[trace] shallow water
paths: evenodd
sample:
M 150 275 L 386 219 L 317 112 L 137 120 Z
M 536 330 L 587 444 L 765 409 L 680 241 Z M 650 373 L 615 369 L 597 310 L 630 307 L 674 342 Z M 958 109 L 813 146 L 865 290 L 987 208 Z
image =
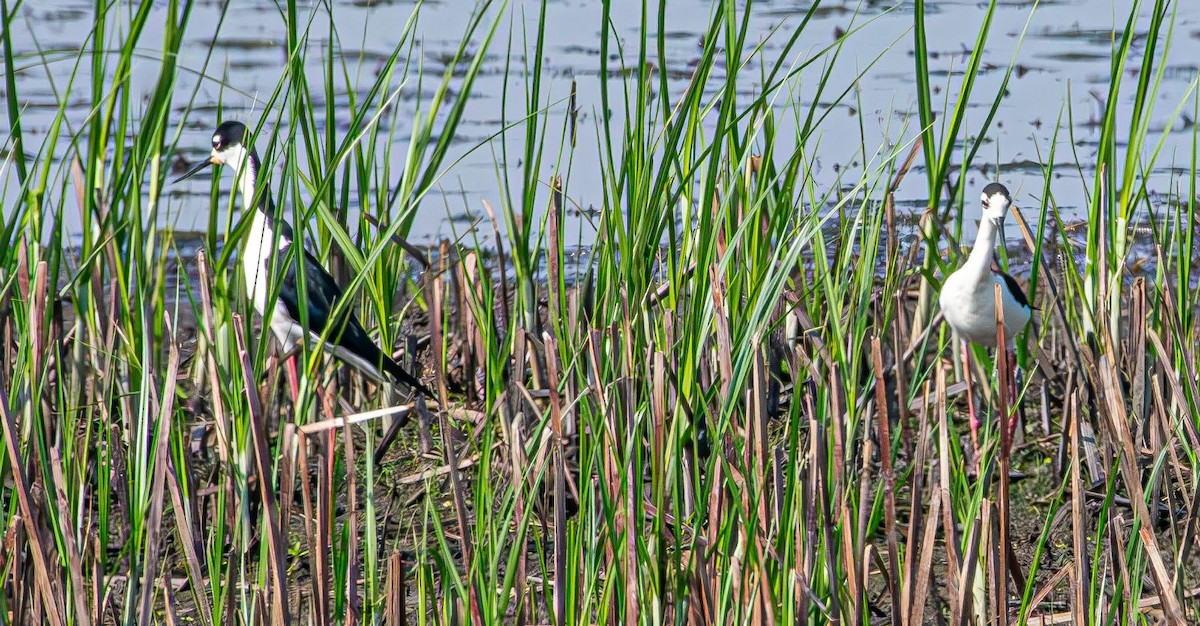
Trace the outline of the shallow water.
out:
M 1018 56 L 1008 95 L 969 174 L 969 192 L 989 181 L 996 166 L 1030 219 L 1041 198 L 1043 183 L 1040 164 L 1049 150 L 1055 124 L 1067 105 L 1073 109 L 1074 128 L 1060 133 L 1057 171 L 1050 185 L 1054 200 L 1069 217 L 1086 202 L 1092 171 L 1074 169 L 1075 157 L 1085 164 L 1095 161 L 1102 101 L 1107 91 L 1113 30 L 1124 26 L 1127 2 L 1120 0 L 1063 0 L 1002 2 L 997 11 L 966 127 L 978 129 L 1009 62 Z M 858 72 L 879 57 L 858 85 L 859 94 L 838 106 L 809 150 L 816 155 L 816 180 L 822 189 L 856 178 L 864 145 L 869 159 L 879 150 L 911 141 L 917 134 L 910 3 L 831 1 L 822 4 L 791 61 L 798 62 L 835 40 L 835 33 L 860 25 L 862 30 L 850 37 L 826 93 L 831 98 L 853 82 Z M 180 65 L 198 71 L 215 36 L 214 56 L 184 124 L 181 148 L 188 160 L 198 158 L 207 148 L 219 100 L 233 117 L 254 122 L 283 72 L 285 30 L 277 5 L 261 0 L 233 2 L 218 32 L 221 4 L 207 1 L 194 8 Z M 599 3 L 592 0 L 551 1 L 547 9 L 545 88 L 549 102 L 547 155 L 540 175 L 551 178 L 571 80 L 578 81 L 579 132 L 568 178 L 567 196 L 581 209 L 593 208 L 602 201 L 596 121 L 599 105 Z M 462 233 L 482 211 L 482 200 L 500 206 L 499 175 L 519 182 L 519 163 L 498 164 L 499 140 L 478 147 L 500 129 L 508 19 L 495 40 L 447 164 L 463 159 L 444 174 L 438 191 L 426 198 L 410 239 L 424 243 Z M 16 83 L 24 105 L 23 121 L 28 147 L 41 144 L 74 61 L 70 52 L 86 40 L 93 26 L 91 2 L 57 0 L 23 4 L 12 37 L 23 68 Z M 1191 136 L 1190 115 L 1169 121 L 1197 75 L 1200 46 L 1200 2 L 1179 2 L 1174 40 L 1152 122 L 1151 145 L 1169 124 L 1165 146 L 1147 185 L 1154 194 L 1165 194 L 1180 186 L 1170 171 L 1188 164 Z M 361 71 L 360 88 L 369 87 L 381 59 L 391 53 L 395 34 L 414 11 L 414 2 L 335 1 L 337 31 L 351 71 Z M 944 83 L 964 67 L 986 4 L 940 0 L 928 2 L 927 23 L 934 86 L 945 99 Z M 687 83 L 712 6 L 708 0 L 672 0 L 668 6 L 667 71 L 676 95 Z M 463 32 L 467 2 L 449 0 L 423 4 L 418 28 L 421 56 L 428 76 L 439 77 Z M 807 2 L 755 2 L 751 30 L 760 39 L 779 29 L 766 45 L 773 57 L 803 16 Z M 207 181 L 199 180 L 174 191 L 159 221 L 186 230 L 204 230 L 208 220 Z M 330 46 L 323 10 L 315 10 L 308 69 L 314 98 L 323 98 L 321 57 Z M 809 108 L 820 62 L 776 100 L 784 124 L 799 108 Z M 627 10 L 614 12 L 615 28 L 631 52 L 639 37 L 640 3 L 629 1 Z M 920 170 L 909 175 L 897 194 L 900 205 L 915 210 L 926 205 L 924 177 Z M 401 126 L 395 151 L 402 156 L 412 112 L 423 95 L 406 86 L 399 105 Z M 148 49 L 135 70 L 134 91 L 148 92 L 158 69 L 154 51 Z M 538 4 L 518 1 L 510 9 L 518 43 L 521 28 L 536 29 Z M 70 95 L 70 118 L 76 129 L 88 113 L 86 87 Z M 586 245 L 593 228 L 584 211 L 571 219 L 570 238 Z M 1128 71 L 1123 79 L 1119 119 L 1128 118 L 1137 76 Z M 185 71 L 175 92 L 181 115 L 199 78 Z M 523 115 L 523 97 L 510 96 L 508 120 Z M 510 154 L 519 153 L 522 129 L 510 131 Z M 3 173 L 5 197 L 12 193 L 16 177 Z M 523 89 L 523 78 L 510 76 L 509 89 Z M 514 43 L 513 64 L 520 64 L 524 49 Z M 154 9 L 153 20 L 165 20 L 165 3 Z M 35 53 L 39 47 L 55 62 L 41 63 Z M 1018 52 L 1018 39 L 1028 20 L 1028 33 Z M 237 92 L 215 81 L 223 75 Z M 1143 51 L 1144 36 L 1135 45 L 1135 55 Z M 345 103 L 344 89 L 334 97 Z M 745 82 L 747 97 L 755 86 Z

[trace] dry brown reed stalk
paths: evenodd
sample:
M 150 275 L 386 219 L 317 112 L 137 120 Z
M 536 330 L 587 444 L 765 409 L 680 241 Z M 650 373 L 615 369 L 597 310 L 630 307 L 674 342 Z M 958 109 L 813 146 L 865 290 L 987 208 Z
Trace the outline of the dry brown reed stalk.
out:
M 462 437 L 457 428 L 452 426 L 447 418 L 449 403 L 446 366 L 444 322 L 447 318 L 444 303 L 446 289 L 443 278 L 446 274 L 449 252 L 448 243 L 443 241 L 439 258 L 439 272 L 427 284 L 427 297 L 430 304 L 430 319 L 439 403 L 442 410 L 438 411 L 440 433 L 442 437 L 443 453 L 449 472 L 451 494 L 454 504 L 464 562 L 470 562 L 472 551 L 472 533 L 468 521 L 469 517 L 464 496 L 464 484 L 458 466 L 457 440 Z M 482 626 L 482 616 L 480 610 L 478 594 L 480 590 L 472 574 L 468 574 L 469 613 L 473 624 Z
M 888 556 L 887 566 L 892 622 L 894 626 L 901 626 L 903 614 L 899 573 L 899 547 L 898 543 L 895 489 L 895 474 L 892 457 L 892 441 L 889 421 L 881 343 L 879 336 L 872 336 L 871 341 L 871 354 L 875 380 L 876 430 L 879 443 L 880 465 L 881 463 L 880 478 L 883 486 L 884 502 L 884 518 Z
M 905 554 L 910 556 L 906 560 L 901 582 L 902 595 L 900 610 L 903 619 L 911 623 L 915 608 L 916 596 L 920 594 L 920 602 L 924 604 L 924 597 L 927 592 L 928 569 L 918 570 L 919 559 L 911 556 L 923 553 L 924 541 L 919 549 L 916 543 L 923 522 L 927 524 L 923 504 L 925 500 L 923 491 L 927 456 L 928 432 L 928 405 L 922 405 L 919 410 L 917 447 L 911 450 L 910 462 L 913 469 L 909 497 L 913 505 L 910 511 L 907 532 L 905 539 Z M 923 389 L 923 395 L 927 397 L 931 383 L 927 380 Z M 917 590 L 918 582 L 925 587 L 921 590 Z M 928 506 L 934 506 L 931 501 Z M 926 532 L 932 532 L 927 527 Z
M 48 546 L 43 547 L 43 526 L 40 496 L 42 489 L 38 475 L 27 476 L 24 472 L 24 463 L 15 447 L 21 436 L 9 411 L 16 405 L 9 404 L 9 398 L 0 395 L 0 404 L 3 404 L 4 433 L 9 452 L 9 459 L 14 471 L 14 486 L 18 496 L 18 504 L 23 516 L 25 536 L 17 535 L 17 541 L 27 540 L 33 556 L 34 580 L 40 595 L 29 594 L 34 604 L 33 613 L 37 617 L 45 608 L 52 619 L 65 610 L 65 600 L 60 591 L 58 576 L 48 568 L 50 555 Z M 29 283 L 28 268 L 28 250 L 22 242 L 18 273 L 18 283 L 23 300 L 29 303 L 32 343 L 32 378 L 27 388 L 19 391 L 20 406 L 27 415 L 30 411 L 30 404 L 43 402 L 31 390 L 40 388 L 45 375 L 43 344 L 45 332 L 45 298 L 46 265 L 44 261 L 38 263 L 32 288 Z M 32 427 L 27 419 L 23 431 Z
M 169 454 L 166 460 L 166 479 L 171 495 L 174 518 L 189 578 L 189 584 L 199 588 L 198 596 L 203 600 L 211 597 L 212 578 L 205 575 L 197 549 L 198 544 L 196 530 L 198 526 L 193 514 L 197 509 L 193 500 L 185 502 L 179 478 L 179 473 Z M 202 626 L 215 626 L 211 608 L 207 601 L 196 602 Z M 194 475 L 190 467 L 185 466 L 184 476 Z
M 638 558 L 637 543 L 642 521 L 637 512 L 640 504 L 635 493 L 634 482 L 642 479 L 634 466 L 633 455 L 626 453 L 624 459 L 615 451 L 626 449 L 635 436 L 633 403 L 635 391 L 633 378 L 628 376 L 622 381 L 618 381 L 614 387 L 618 397 L 617 410 L 612 414 L 610 423 L 616 440 L 621 441 L 621 447 L 613 449 L 614 469 L 620 464 L 621 469 L 613 472 L 613 490 L 620 495 L 622 524 L 617 534 L 624 539 L 624 556 L 620 565 L 625 584 L 625 623 L 637 623 L 641 612 L 638 581 L 641 576 L 641 566 Z M 620 348 L 617 352 L 617 360 L 622 372 L 632 372 L 635 366 L 632 352 L 633 336 L 629 296 L 628 292 L 621 292 L 621 314 L 619 327 L 613 330 L 620 339 L 614 344 Z
M 69 570 L 69 580 L 72 598 L 75 606 L 75 617 L 82 626 L 89 626 L 94 620 L 87 603 L 83 574 L 85 562 L 75 539 L 76 531 L 75 526 L 67 498 L 66 481 L 63 474 L 61 454 L 57 445 L 49 449 L 50 462 L 59 522 L 64 528 L 63 537 L 64 551 L 69 562 L 77 565 Z
M 1087 612 L 1090 605 L 1089 586 L 1082 583 L 1090 578 L 1091 566 L 1087 549 L 1086 534 L 1089 521 L 1086 516 L 1080 452 L 1082 413 L 1080 409 L 1080 389 L 1068 387 L 1069 394 L 1065 407 L 1065 418 L 1069 424 L 1071 444 L 1070 449 L 1070 466 L 1072 505 L 1072 533 L 1073 561 L 1072 578 L 1074 582 L 1071 586 L 1072 592 L 1073 608 L 1077 616 L 1076 623 L 1081 626 L 1087 623 Z M 1068 386 L 1074 377 L 1068 376 Z
M 926 607 L 932 576 L 932 562 L 934 549 L 937 539 L 938 516 L 942 499 L 937 497 L 931 497 L 928 515 L 925 524 L 920 561 L 921 573 L 916 577 L 914 589 L 912 594 L 911 609 L 907 623 L 912 624 L 924 624 Z
M 550 424 L 554 439 L 552 454 L 552 471 L 554 506 L 554 600 L 553 605 L 556 623 L 566 623 L 568 575 L 567 570 L 567 545 L 566 541 L 567 503 L 567 469 L 564 428 L 563 401 L 558 392 L 560 382 L 557 345 L 550 333 L 544 333 L 543 338 L 546 352 L 545 357 L 548 372 L 550 413 L 551 417 Z
M 362 610 L 358 585 L 361 574 L 361 563 L 358 556 L 361 550 L 360 544 L 358 500 L 359 496 L 356 454 L 353 438 L 353 428 L 343 428 L 340 433 L 343 445 L 343 457 L 345 466 L 352 469 L 346 473 L 346 508 L 344 516 L 344 527 L 347 539 L 344 554 L 348 568 L 345 577 L 345 597 L 349 599 L 345 615 L 345 619 L 348 626 L 357 622 L 361 616 Z M 333 415 L 334 390 L 330 385 L 323 395 L 327 415 Z
M 1014 405 L 1010 407 L 1009 390 L 1017 388 L 1011 379 L 1012 373 L 1008 359 L 1008 344 L 1004 325 L 1003 296 L 1000 285 L 994 285 L 994 296 L 996 323 L 996 358 L 999 364 L 998 368 L 999 390 L 994 396 L 996 403 L 996 418 L 1000 441 L 997 459 L 999 464 L 997 505 L 998 539 L 999 550 L 993 561 L 996 573 L 993 582 L 997 589 L 996 615 L 1003 625 L 1008 623 L 1007 609 L 1009 566 L 1008 554 L 1012 553 L 1010 523 L 1010 481 L 1012 438 L 1012 430 L 1017 424 L 1017 413 L 1016 398 L 1010 398 Z M 1014 580 L 1020 581 L 1022 577 L 1014 571 Z M 1018 581 L 1018 588 L 1024 587 Z
M 768 434 L 771 409 L 768 405 L 769 386 L 765 346 L 761 334 L 757 333 L 750 339 L 753 357 L 749 395 L 747 435 L 747 446 L 753 457 L 748 469 L 756 486 L 757 504 L 752 517 L 750 510 L 745 513 L 757 521 L 754 525 L 757 579 L 755 583 L 758 590 L 756 609 L 761 617 L 757 622 L 774 626 L 776 619 L 774 607 L 776 603 L 771 589 L 770 578 L 764 564 L 770 557 L 769 550 L 777 530 L 773 523 L 767 507 L 769 494 L 768 468 L 773 462 Z
M 385 624 L 388 626 L 407 626 L 407 593 L 404 562 L 401 554 L 397 551 L 392 553 L 388 559 L 386 591 Z
M 937 495 L 941 502 L 942 519 L 941 524 L 944 535 L 944 544 L 946 552 L 946 570 L 947 595 L 955 600 L 961 595 L 963 586 L 962 576 L 963 559 L 958 550 L 962 544 L 959 529 L 953 517 L 953 509 L 950 473 L 951 472 L 949 428 L 945 401 L 936 403 L 938 419 L 938 449 L 939 487 Z M 946 398 L 945 370 L 935 367 L 935 397 Z M 953 622 L 958 620 L 959 614 L 955 612 Z M 959 608 L 957 602 L 951 606 L 954 610 Z
M 323 626 L 328 623 L 329 576 L 327 566 L 327 535 L 322 534 L 321 520 L 325 518 L 316 510 L 312 493 L 312 481 L 308 475 L 310 465 L 308 454 L 310 446 L 308 436 L 301 430 L 297 438 L 297 465 L 304 471 L 298 472 L 301 486 L 302 518 L 303 535 L 306 541 L 309 564 L 312 599 L 310 616 L 314 623 Z M 318 462 L 316 472 L 318 485 L 322 484 L 324 463 Z M 329 437 L 328 433 L 323 433 L 317 437 L 323 439 Z
M 70 569 L 67 577 L 77 618 L 85 626 L 91 621 L 87 607 L 82 576 L 83 562 L 75 541 L 74 517 L 67 502 L 66 483 L 63 473 L 60 448 L 63 444 L 72 445 L 75 439 L 68 434 L 64 437 L 59 433 L 48 437 L 54 442 L 49 451 L 51 476 L 57 509 L 58 524 L 62 528 L 63 545 L 68 561 L 79 565 Z M 29 298 L 30 316 L 35 326 L 32 339 L 34 348 L 32 359 L 34 376 L 30 388 L 44 390 L 54 385 L 47 377 L 54 365 L 60 347 L 57 339 L 61 334 L 45 328 L 46 309 L 50 296 L 48 292 L 48 265 L 42 260 L 37 267 L 32 294 Z M 31 395 L 25 402 L 38 402 L 42 404 L 43 420 L 54 414 L 50 402 L 51 393 L 43 392 Z M 32 484 L 36 491 L 44 490 L 35 476 Z M 53 433 L 60 429 L 52 425 L 42 425 Z M 67 608 L 63 596 L 63 610 Z
M 331 430 L 318 437 L 320 455 L 317 474 L 318 494 L 316 519 L 317 567 L 316 571 L 322 582 L 325 595 L 319 596 L 324 603 L 323 609 L 327 611 L 331 609 L 330 601 L 333 597 L 334 574 L 333 535 L 336 511 L 335 507 L 336 497 L 334 486 L 336 463 L 336 431 Z
M 31 483 L 25 471 L 25 465 L 16 446 L 20 439 L 13 417 L 9 410 L 11 398 L 0 388 L 0 419 L 12 474 L 13 489 L 16 493 L 24 536 L 17 536 L 17 541 L 26 543 L 34 573 L 32 581 L 36 594 L 26 594 L 23 584 L 16 582 L 21 578 L 14 578 L 12 598 L 32 597 L 46 612 L 51 623 L 63 623 L 63 607 L 65 603 L 61 593 L 54 591 L 63 588 L 57 579 L 52 581 L 53 574 L 48 566 L 47 552 L 43 540 L 40 515 L 35 515 L 35 503 L 31 491 Z M 16 562 L 16 570 L 27 564 Z M 8 554 L 19 554 L 18 547 Z
M 202 311 L 200 341 L 197 353 L 204 354 L 208 384 L 214 388 L 219 380 L 217 358 L 209 339 L 216 336 L 214 327 L 211 276 L 207 256 L 202 250 L 197 255 L 198 279 Z M 212 407 L 217 437 L 217 454 L 222 467 L 228 467 L 231 447 L 229 421 L 225 413 L 225 408 L 219 394 L 213 393 L 212 398 Z
M 279 517 L 281 528 L 288 529 L 285 533 L 290 534 L 294 497 L 296 487 L 295 482 L 298 473 L 303 474 L 306 469 L 298 467 L 296 449 L 298 441 L 298 429 L 293 421 L 281 416 L 277 448 L 279 456 L 278 463 L 278 491 L 280 495 L 279 508 Z M 279 390 L 272 390 L 271 396 L 276 397 Z
M 510 290 L 507 277 L 509 269 L 502 237 L 500 223 L 492 206 L 486 199 L 481 202 L 491 222 L 497 261 L 497 273 L 500 285 L 499 294 L 501 304 L 500 311 L 501 317 L 498 321 L 498 326 L 502 328 L 507 327 L 512 315 L 512 306 L 510 300 Z
M 487 395 L 484 387 L 487 375 L 487 349 L 484 341 L 482 328 L 486 321 L 477 318 L 474 307 L 470 305 L 471 301 L 484 303 L 484 296 L 482 292 L 480 260 L 478 254 L 472 251 L 463 255 L 460 262 L 455 264 L 458 289 L 458 305 L 457 309 L 463 330 L 462 334 L 464 347 L 461 352 L 463 359 L 463 383 L 469 395 L 477 401 L 483 401 Z M 495 334 L 494 329 L 489 329 L 490 333 Z
M 163 590 L 164 609 L 164 620 L 167 626 L 177 626 L 179 620 L 176 610 L 177 603 L 174 596 L 173 585 L 166 572 L 164 572 L 159 580 Z
M 263 607 L 270 607 L 273 626 L 284 626 L 290 622 L 286 581 L 286 551 L 281 534 L 279 512 L 269 462 L 269 451 L 258 387 L 253 380 L 253 370 L 242 330 L 244 325 L 239 314 L 233 314 L 233 322 L 238 357 L 241 362 L 242 384 L 249 411 L 249 421 L 253 449 L 254 463 L 265 520 L 269 554 L 268 577 L 273 600 Z
M 526 457 L 524 417 L 524 411 L 517 411 L 514 415 L 509 412 L 510 403 L 506 402 L 497 402 L 501 431 L 507 443 L 507 457 L 509 472 L 514 482 L 514 519 L 525 519 L 529 512 L 525 497 L 526 489 L 524 484 L 517 484 L 517 479 L 528 475 L 529 464 Z M 528 581 L 528 555 L 523 551 L 518 556 L 515 570 L 517 603 L 515 610 L 517 620 L 523 620 L 527 609 L 526 604 L 527 598 L 532 602 L 534 591 Z

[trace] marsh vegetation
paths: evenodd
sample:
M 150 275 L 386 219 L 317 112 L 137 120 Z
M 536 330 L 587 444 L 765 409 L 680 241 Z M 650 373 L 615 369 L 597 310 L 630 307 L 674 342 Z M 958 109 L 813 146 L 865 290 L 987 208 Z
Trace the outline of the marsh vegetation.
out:
M 1200 479 L 1196 180 L 1200 110 L 1196 70 L 1171 56 L 1198 13 L 1186 3 L 1134 2 L 1085 51 L 1104 51 L 1102 85 L 1083 112 L 1070 92 L 1039 94 L 1061 106 L 1001 162 L 997 118 L 1013 115 L 1010 87 L 1030 68 L 1020 48 L 1043 8 L 1018 5 L 1023 22 L 997 33 L 995 0 L 957 12 L 968 47 L 928 24 L 947 3 L 805 3 L 764 34 L 759 3 L 713 2 L 681 61 L 666 4 L 598 3 L 593 23 L 562 20 L 558 4 L 484 2 L 457 10 L 453 45 L 426 48 L 427 11 L 447 24 L 445 4 L 404 6 L 383 53 L 345 49 L 339 12 L 377 9 L 290 0 L 259 6 L 265 43 L 242 41 L 240 49 L 275 53 L 273 88 L 249 95 L 212 56 L 232 7 L 174 0 L 82 7 L 93 26 L 72 48 L 42 48 L 37 28 L 56 19 L 28 1 L 3 3 L 3 99 L 10 124 L 0 171 L 0 530 L 0 619 L 17 623 L 758 624 L 840 623 L 1185 624 L 1200 620 L 1196 543 Z M 182 188 L 166 182 L 205 155 L 211 130 L 224 118 L 245 121 L 265 165 L 261 188 L 340 284 L 373 337 L 436 392 L 426 403 L 409 403 L 304 345 L 299 400 L 292 403 L 269 331 L 263 332 L 234 261 L 248 224 L 228 176 Z M 993 353 L 973 349 L 985 428 L 979 451 L 969 444 L 961 358 L 934 306 L 941 279 L 964 260 L 984 183 L 1006 181 L 1016 200 L 1001 258 L 1041 310 L 1017 340 L 1021 418 L 1010 467 L 998 461 Z M 587 89 L 552 63 L 545 38 L 572 27 L 586 34 Z M 863 86 L 898 57 L 908 90 L 892 109 L 864 108 Z M 383 460 L 372 459 L 384 420 L 405 414 L 414 420 Z M 897 40 L 868 39 L 876 19 L 906 20 Z M 484 80 L 495 118 L 471 117 Z M 191 37 L 203 26 L 211 43 L 198 52 Z M 196 229 L 175 228 L 184 215 L 204 217 Z M 401 244 L 443 234 L 416 253 Z M 453 217 L 428 227 L 430 206 Z

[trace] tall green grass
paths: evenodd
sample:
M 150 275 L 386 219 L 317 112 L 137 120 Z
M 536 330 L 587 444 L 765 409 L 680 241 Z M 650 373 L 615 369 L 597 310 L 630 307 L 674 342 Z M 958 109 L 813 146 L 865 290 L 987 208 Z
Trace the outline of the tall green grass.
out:
M 0 616 L 21 623 L 548 623 L 1134 623 L 1195 621 L 1194 513 L 1197 467 L 1195 188 L 1197 130 L 1173 194 L 1151 197 L 1144 178 L 1169 156 L 1150 123 L 1176 25 L 1170 5 L 1135 5 L 1114 40 L 1112 74 L 1097 162 L 1075 153 L 1091 203 L 1082 225 L 1065 217 L 1052 194 L 1063 145 L 1077 146 L 1068 104 L 1047 147 L 1040 194 L 1022 190 L 1013 219 L 1026 242 L 1040 321 L 1019 338 L 1024 426 L 1012 468 L 1031 478 L 1012 482 L 987 432 L 980 476 L 966 441 L 957 358 L 931 308 L 941 277 L 957 264 L 964 223 L 973 218 L 965 182 L 1003 98 L 975 93 L 998 6 L 987 4 L 954 101 L 935 102 L 927 52 L 939 35 L 925 30 L 923 1 L 913 11 L 917 112 L 886 130 L 887 150 L 858 137 L 860 167 L 826 188 L 814 174 L 830 111 L 860 106 L 855 85 L 871 74 L 841 57 L 867 18 L 858 15 L 834 42 L 810 30 L 818 2 L 765 44 L 750 27 L 754 4 L 715 3 L 685 90 L 668 81 L 667 6 L 642 4 L 638 38 L 612 31 L 617 3 L 604 2 L 600 19 L 599 102 L 577 102 L 574 83 L 547 80 L 548 8 L 481 2 L 464 18 L 460 43 L 437 73 L 423 65 L 420 5 L 397 30 L 396 45 L 365 86 L 353 54 L 322 55 L 312 40 L 341 41 L 335 7 L 279 4 L 286 61 L 275 87 L 246 122 L 272 176 L 261 188 L 333 272 L 375 338 L 424 375 L 439 396 L 413 406 L 329 364 L 317 342 L 304 346 L 301 403 L 288 401 L 268 334 L 260 331 L 232 257 L 247 223 L 227 177 L 215 178 L 201 254 L 174 266 L 177 236 L 160 218 L 179 205 L 165 186 L 184 123 L 216 124 L 172 99 L 186 70 L 218 84 L 216 68 L 177 65 L 193 4 L 175 1 L 123 10 L 97 3 L 94 32 L 73 56 L 18 57 L 10 38 L 24 6 L 2 2 L 6 105 L 10 121 L 0 261 L 0 425 L 4 441 Z M 485 146 L 497 157 L 497 186 L 474 229 L 416 256 L 403 241 L 433 190 L 455 171 L 453 140 L 489 54 L 505 57 L 504 120 Z M 24 143 L 17 75 L 68 62 L 73 69 L 42 145 Z M 577 264 L 566 234 L 582 163 L 596 163 L 602 187 L 593 242 Z M 922 164 L 929 200 L 915 243 L 904 240 L 894 192 Z M 418 418 L 383 464 L 373 463 L 374 411 Z M 149 100 L 130 85 L 131 66 L 145 49 L 163 51 Z M 1130 119 L 1118 117 L 1123 77 L 1138 68 Z M 426 95 L 412 120 L 396 114 L 401 88 Z M 77 119 L 64 94 L 88 91 L 89 113 Z M 1170 119 L 1200 112 L 1195 84 Z M 600 154 L 577 154 L 577 133 L 595 133 Z M 341 91 L 350 93 L 342 125 L 330 123 Z M 81 237 L 64 232 L 67 211 L 79 213 Z M 165 11 L 166 31 L 149 33 L 151 11 Z M 1137 257 L 1137 236 L 1150 243 L 1150 258 Z M 987 106 L 982 121 L 965 115 L 979 101 Z M 1001 384 L 979 376 L 990 399 Z M 321 57 L 319 81 L 305 71 Z

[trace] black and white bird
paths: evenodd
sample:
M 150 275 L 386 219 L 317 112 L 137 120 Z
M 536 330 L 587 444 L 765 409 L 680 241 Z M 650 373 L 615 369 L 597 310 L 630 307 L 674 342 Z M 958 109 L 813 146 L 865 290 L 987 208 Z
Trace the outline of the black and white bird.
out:
M 971 390 L 967 342 L 988 347 L 997 347 L 998 321 L 995 287 L 999 286 L 1000 299 L 1006 345 L 1000 355 L 1005 358 L 1005 367 L 1011 367 L 1015 360 L 1013 352 L 1013 339 L 1028 323 L 1034 310 L 1017 281 L 1011 276 L 1000 270 L 994 259 L 996 240 L 1012 202 L 1009 192 L 1001 183 L 991 183 L 984 188 L 982 194 L 982 214 L 975 243 L 965 264 L 945 279 L 939 297 L 940 308 L 955 337 L 961 341 L 973 440 L 977 443 L 977 434 L 980 424 L 976 415 Z M 1010 391 L 1012 398 L 1008 406 L 1012 407 L 1015 399 L 1015 386 Z
M 430 397 L 432 393 L 415 377 L 403 369 L 373 342 L 354 314 L 347 307 L 337 320 L 331 317 L 343 293 L 324 267 L 299 243 L 296 250 L 297 258 L 284 265 L 285 256 L 294 243 L 291 225 L 275 215 L 274 205 L 265 189 L 255 203 L 255 192 L 261 164 L 255 149 L 248 145 L 248 129 L 241 122 L 227 121 L 219 126 L 213 136 L 210 157 L 174 181 L 187 179 L 210 166 L 230 166 L 234 172 L 244 209 L 253 213 L 250 229 L 243 246 L 238 251 L 244 271 L 245 281 L 255 308 L 269 326 L 288 357 L 289 379 L 294 401 L 298 395 L 298 379 L 295 360 L 297 350 L 307 335 L 317 342 L 324 335 L 334 355 L 379 383 L 387 383 L 391 379 Z M 300 301 L 297 271 L 297 263 L 303 263 L 306 300 Z M 278 298 L 271 300 L 271 271 L 280 273 Z M 302 324 L 301 307 L 306 311 L 308 328 Z

